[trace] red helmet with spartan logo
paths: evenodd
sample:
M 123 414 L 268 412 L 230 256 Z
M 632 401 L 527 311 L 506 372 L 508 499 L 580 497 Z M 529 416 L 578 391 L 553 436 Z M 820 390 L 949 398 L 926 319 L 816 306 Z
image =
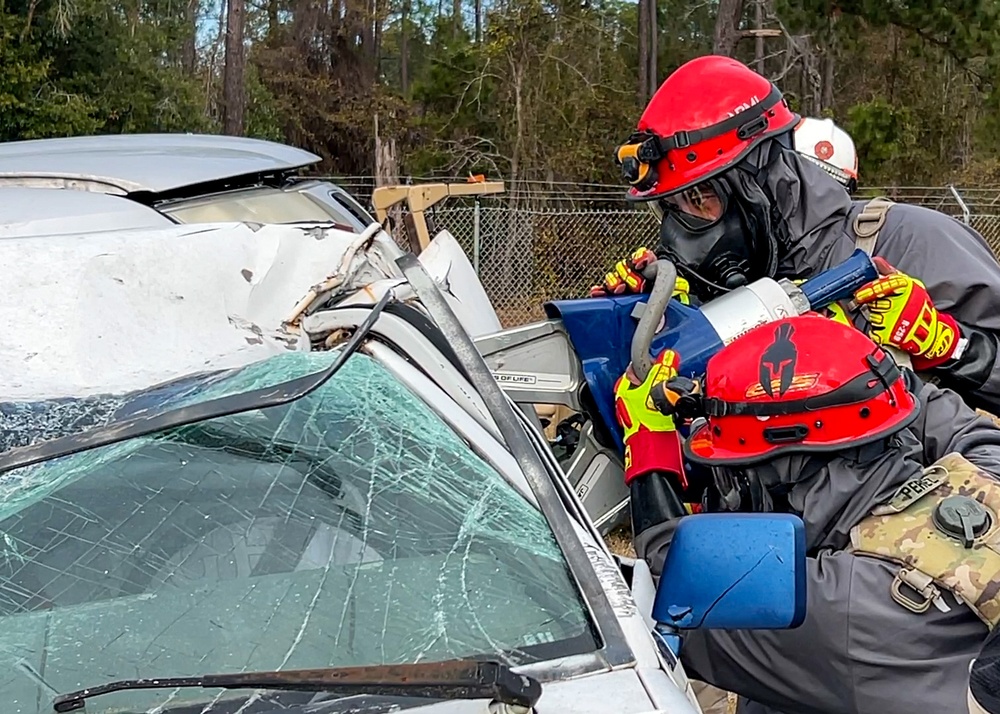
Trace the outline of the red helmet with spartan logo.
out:
M 757 327 L 725 347 L 708 362 L 704 386 L 704 411 L 708 422 L 695 430 L 684 446 L 690 460 L 710 465 L 754 463 L 788 452 L 833 451 L 874 441 L 902 429 L 917 416 L 915 401 L 892 358 L 860 331 L 811 312 Z

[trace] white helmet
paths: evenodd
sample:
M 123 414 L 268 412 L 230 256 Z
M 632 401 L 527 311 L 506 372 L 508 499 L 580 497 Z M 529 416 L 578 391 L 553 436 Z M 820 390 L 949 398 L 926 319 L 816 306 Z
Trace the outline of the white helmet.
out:
M 858 161 L 854 143 L 850 136 L 830 119 L 803 118 L 794 130 L 794 143 L 796 151 L 822 168 L 847 188 L 851 194 L 857 188 L 858 168 Z

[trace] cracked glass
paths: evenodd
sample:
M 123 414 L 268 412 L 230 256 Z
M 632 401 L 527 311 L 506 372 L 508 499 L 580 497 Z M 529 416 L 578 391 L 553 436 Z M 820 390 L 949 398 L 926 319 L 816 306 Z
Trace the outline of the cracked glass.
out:
M 11 471 L 0 477 L 0 694 L 4 712 L 51 712 L 54 695 L 117 679 L 442 660 L 486 655 L 515 665 L 596 650 L 598 646 L 585 607 L 543 514 L 395 376 L 366 355 L 356 354 L 321 388 L 287 405 L 221 417 Z M 0 407 L 6 448 L 88 428 L 147 410 L 170 408 L 280 383 L 325 369 L 338 352 L 284 354 L 237 370 L 193 377 L 136 395 Z M 177 689 L 112 693 L 86 702 L 88 714 L 320 711 L 324 694 Z

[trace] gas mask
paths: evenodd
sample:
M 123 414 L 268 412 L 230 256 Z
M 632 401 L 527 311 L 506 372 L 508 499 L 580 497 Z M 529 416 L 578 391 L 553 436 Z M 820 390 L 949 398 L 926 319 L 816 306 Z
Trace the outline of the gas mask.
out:
M 771 240 L 757 238 L 763 223 L 750 212 L 744 210 L 722 181 L 710 181 L 721 204 L 720 215 L 698 216 L 684 210 L 675 203 L 661 202 L 662 214 L 659 251 L 676 264 L 678 271 L 692 284 L 692 292 L 704 299 L 710 299 L 763 277 L 773 277 L 777 265 L 776 246 Z M 682 197 L 678 201 L 682 203 L 686 200 Z
M 779 259 L 779 244 L 785 244 L 783 225 L 764 187 L 766 170 L 771 153 L 778 154 L 784 145 L 776 138 L 724 174 L 660 200 L 651 206 L 661 220 L 659 253 L 675 263 L 679 273 L 691 283 L 692 292 L 702 299 L 710 299 L 764 277 L 775 277 Z
M 749 512 L 762 513 L 774 511 L 771 497 L 754 468 L 737 469 L 719 466 L 712 468 L 713 479 L 715 488 L 715 495 L 718 499 L 715 510 L 731 512 Z

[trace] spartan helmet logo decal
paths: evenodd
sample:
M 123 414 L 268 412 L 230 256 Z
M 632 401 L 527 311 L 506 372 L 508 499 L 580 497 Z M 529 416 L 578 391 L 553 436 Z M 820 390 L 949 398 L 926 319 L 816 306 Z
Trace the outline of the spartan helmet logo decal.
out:
M 778 396 L 782 396 L 792 386 L 797 359 L 797 350 L 795 345 L 790 339 L 794 331 L 792 324 L 788 323 L 782 323 L 775 332 L 775 340 L 765 351 L 761 357 L 759 367 L 759 373 L 760 383 L 766 393 L 773 398 L 774 383 L 777 382 L 778 390 Z

